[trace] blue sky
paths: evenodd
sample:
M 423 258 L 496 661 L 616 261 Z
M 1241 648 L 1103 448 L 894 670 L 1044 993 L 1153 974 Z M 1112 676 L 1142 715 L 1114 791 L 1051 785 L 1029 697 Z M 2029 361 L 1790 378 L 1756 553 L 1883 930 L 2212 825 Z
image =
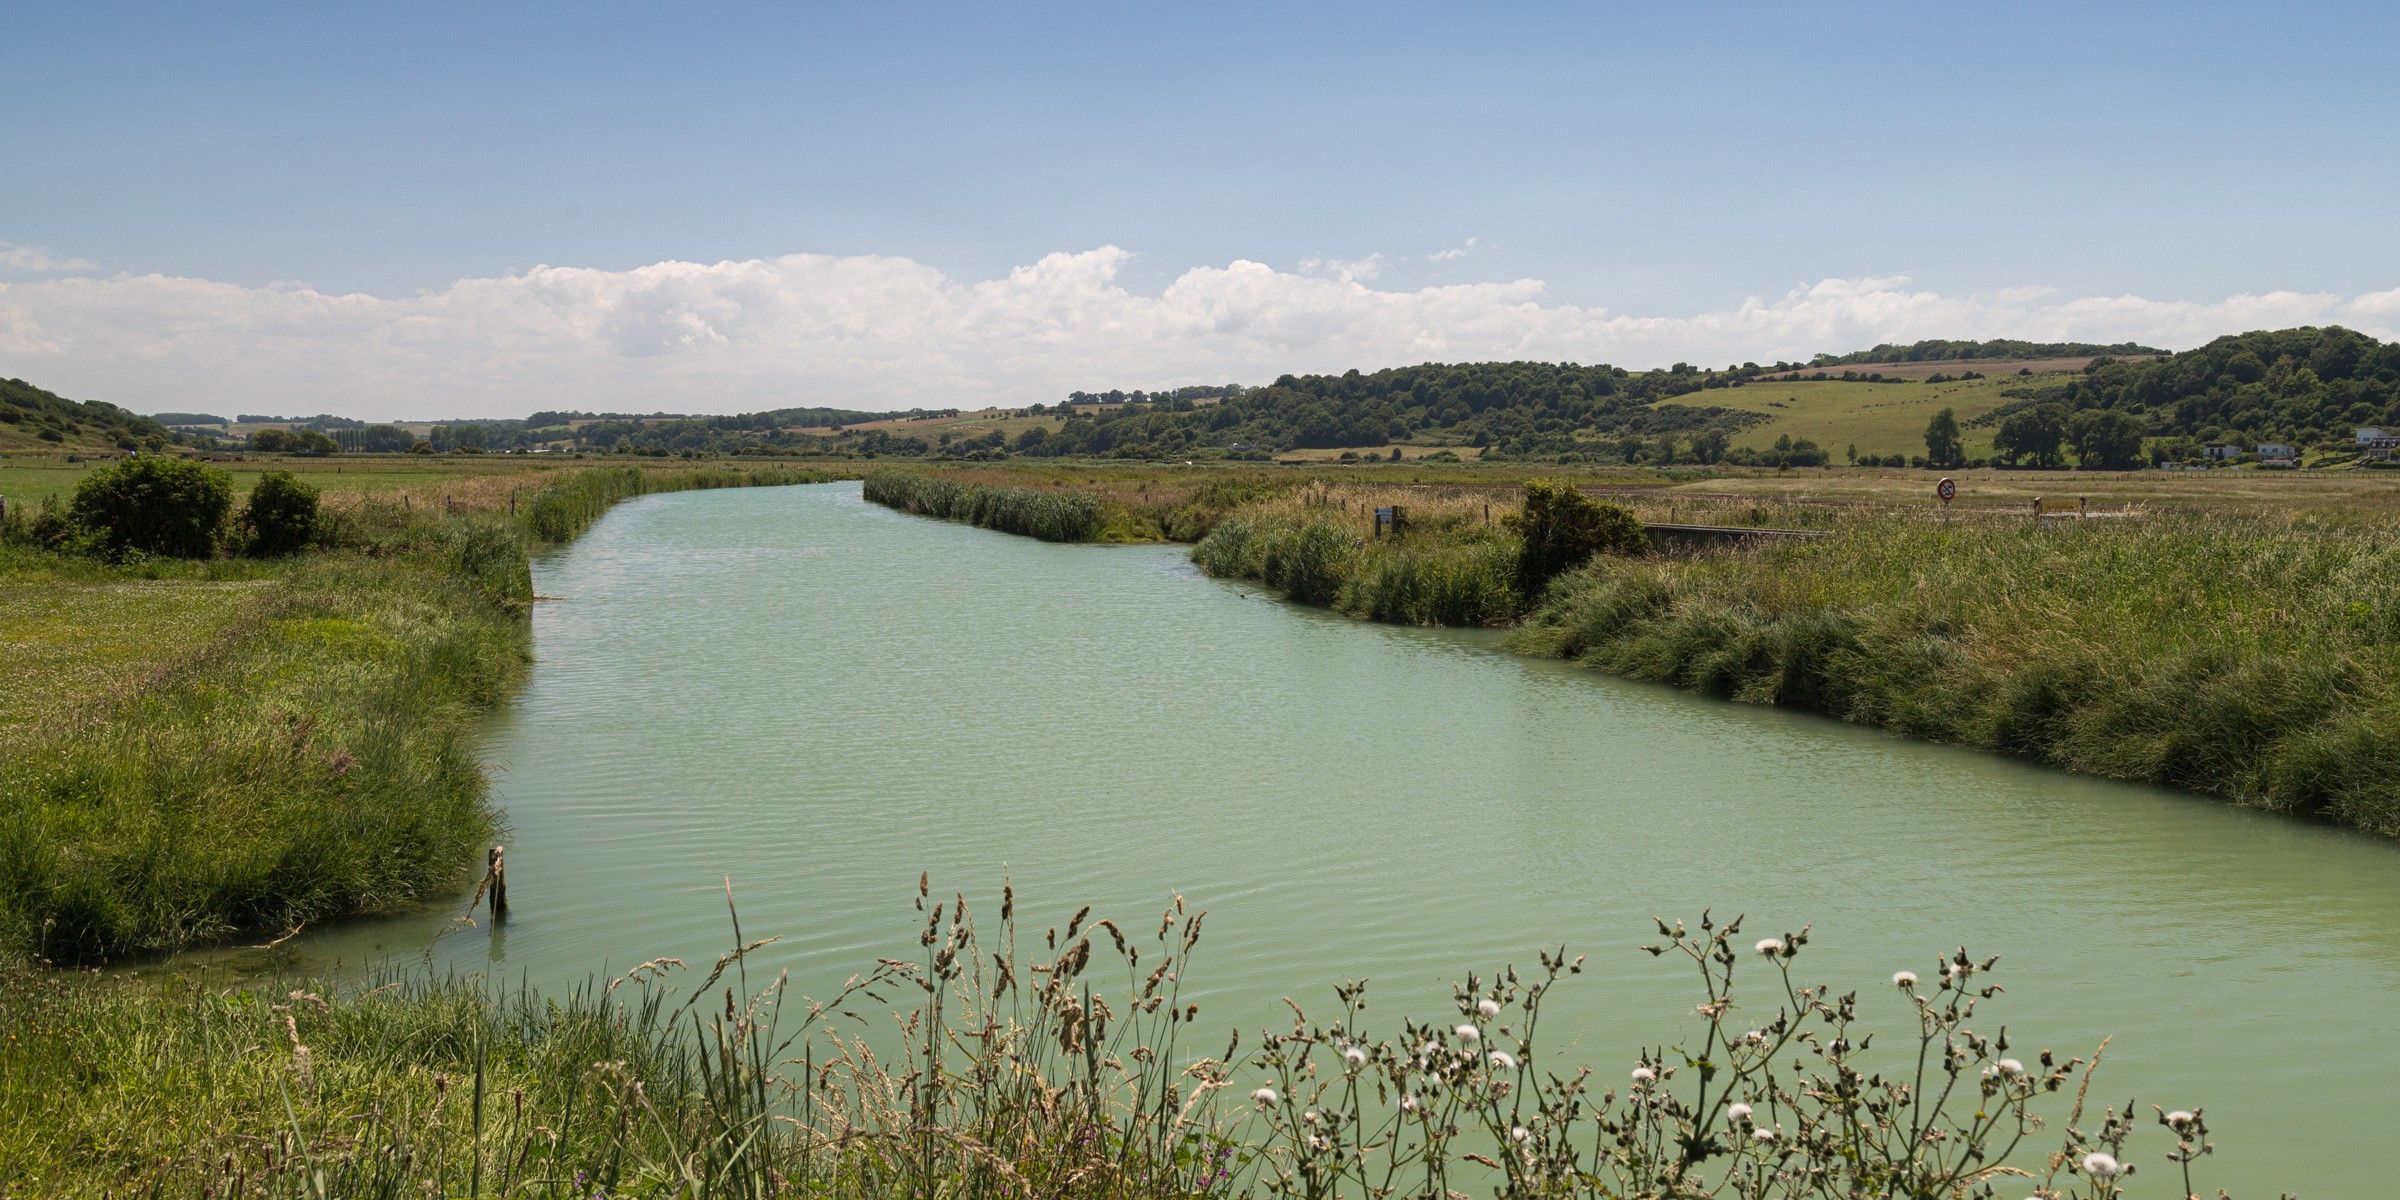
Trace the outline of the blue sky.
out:
M 1248 262 L 1382 292 L 1540 280 L 1538 304 L 1666 319 L 1699 317 L 1830 280 L 1906 278 L 1909 293 L 1992 300 L 2012 288 L 2200 306 L 2280 291 L 2349 299 L 2400 286 L 2400 7 L 2360 5 L 1750 5 L 816 5 L 123 7 L 10 3 L 0 15 L 0 244 L 17 248 L 16 338 L 0 325 L 0 359 L 56 357 L 68 378 L 92 377 L 112 334 L 55 292 L 63 261 L 90 277 L 154 274 L 233 287 L 406 298 L 548 265 L 624 273 L 662 262 L 761 261 L 792 254 L 902 258 L 963 287 L 1063 254 L 1118 247 L 1108 286 L 1153 297 L 1192 270 Z M 1340 344 L 1291 348 L 1311 368 Z M 1060 370 L 1119 368 L 1082 357 Z

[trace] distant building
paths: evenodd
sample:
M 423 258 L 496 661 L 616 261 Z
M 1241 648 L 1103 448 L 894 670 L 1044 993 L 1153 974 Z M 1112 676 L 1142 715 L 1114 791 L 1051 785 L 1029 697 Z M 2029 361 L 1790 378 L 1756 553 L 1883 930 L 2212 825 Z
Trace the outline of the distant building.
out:
M 2283 461 L 2288 462 L 2296 460 L 2298 456 L 2296 448 L 2288 444 L 2274 443 L 2261 443 L 2256 450 L 2258 458 L 2263 462 Z
M 2207 444 L 2204 448 L 2205 457 L 2212 461 L 2228 461 L 2241 457 L 2245 452 L 2241 446 L 2235 443 L 2217 442 Z
M 2363 443 L 2363 457 L 2376 460 L 2390 460 L 2396 451 L 2400 451 L 2400 436 L 2380 435 Z
M 2357 445 L 2365 447 L 2385 436 L 2384 431 L 2377 427 L 2357 427 L 2354 432 Z

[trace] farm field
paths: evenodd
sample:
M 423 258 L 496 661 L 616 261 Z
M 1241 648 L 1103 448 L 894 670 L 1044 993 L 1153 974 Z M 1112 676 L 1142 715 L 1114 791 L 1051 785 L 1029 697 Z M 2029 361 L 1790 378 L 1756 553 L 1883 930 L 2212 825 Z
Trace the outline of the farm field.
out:
M 554 459 L 520 456 L 463 456 L 445 457 L 391 456 L 288 457 L 253 455 L 219 464 L 231 472 L 237 495 L 245 495 L 261 473 L 278 470 L 289 471 L 317 486 L 325 495 L 393 495 L 485 480 L 520 480 L 567 464 Z M 0 495 L 13 504 L 35 505 L 48 496 L 68 497 L 86 472 L 107 464 L 102 461 L 69 462 L 62 457 L 0 459 Z
M 1946 407 L 1954 409 L 1968 455 L 1989 455 L 1995 427 L 1973 425 L 1974 419 L 2009 402 L 2003 391 L 2033 381 L 2014 375 L 1937 384 L 1848 381 L 1759 382 L 1709 393 L 1705 403 L 1768 415 L 1772 419 L 1733 435 L 1733 445 L 1764 449 L 1783 436 L 1814 441 L 1840 463 L 1851 445 L 1861 454 L 1924 454 L 1924 429 L 1935 413 Z M 1962 363 L 1924 364 L 1958 370 Z

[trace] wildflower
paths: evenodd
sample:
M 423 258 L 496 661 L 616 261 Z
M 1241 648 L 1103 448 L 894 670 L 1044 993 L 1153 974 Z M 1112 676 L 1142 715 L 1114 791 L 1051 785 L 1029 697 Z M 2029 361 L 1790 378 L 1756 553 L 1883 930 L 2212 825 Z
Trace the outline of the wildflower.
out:
M 1750 1104 L 1737 1102 L 1729 1106 L 1727 1110 L 1727 1117 L 1729 1122 L 1737 1125 L 1750 1122 L 1754 1110 Z
M 1767 1042 L 1767 1036 L 1763 1030 L 1754 1029 L 1744 1034 L 1744 1042 L 1755 1045 Z
M 1656 1081 L 1657 1073 L 1651 1068 L 1647 1066 L 1638 1066 L 1630 1072 L 1631 1082 L 1637 1087 L 1646 1086 Z
M 2111 1180 L 2121 1172 L 2121 1166 L 2114 1157 L 2106 1153 L 2097 1151 L 2086 1155 L 2080 1163 L 2085 1173 L 2098 1180 Z
M 1481 1033 L 1479 1027 L 1471 1023 L 1462 1023 L 1455 1027 L 1454 1032 L 1462 1041 L 1473 1042 L 1480 1039 Z
M 1486 1020 L 1497 1017 L 1501 1011 L 1501 1006 L 1498 1001 L 1490 998 L 1485 998 L 1478 1001 L 1476 1008 L 1479 1015 Z
M 1423 1103 L 1417 1095 L 1403 1093 L 1399 1100 L 1399 1106 L 1403 1111 L 1416 1112 Z
M 1307 1143 L 1312 1150 L 1323 1151 L 1329 1149 L 1330 1143 L 1328 1139 L 1322 1135 L 1311 1134 L 1307 1139 Z
M 1762 1143 L 1770 1142 L 1776 1139 L 1776 1134 L 1772 1129 L 1761 1128 L 1754 1131 L 1752 1136 L 1755 1141 Z
M 2021 1075 L 2024 1071 L 2024 1066 L 2021 1061 L 2013 1058 L 2002 1058 L 1995 1064 L 2000 1073 L 2010 1076 Z
M 1755 948 L 1758 953 L 1771 957 L 1784 952 L 1785 944 L 1780 938 L 1769 937 L 1761 939 L 1755 944 Z
M 1368 1060 L 1368 1054 L 1361 1048 L 1354 1045 L 1345 1048 L 1342 1052 L 1342 1056 L 1349 1065 L 1354 1068 L 1364 1066 Z
M 1280 1097 L 1276 1089 L 1270 1086 L 1257 1089 L 1251 1094 L 1251 1099 L 1261 1107 L 1271 1107 L 1278 1103 Z
M 1510 1137 L 1515 1141 L 1521 1143 L 1528 1142 L 1531 1138 L 1531 1133 L 1527 1128 L 1521 1125 L 1514 1125 L 1510 1132 Z
M 1903 990 L 1915 989 L 1920 979 L 1914 971 L 1902 970 L 1895 973 L 1892 977 L 1893 984 Z
M 1504 1051 L 1493 1051 L 1488 1058 L 1494 1067 L 1503 1070 L 1513 1070 L 1519 1064 L 1514 1056 Z
M 2195 1114 L 2189 1111 L 2177 1110 L 2164 1114 L 2163 1120 L 2170 1127 L 2177 1130 L 2181 1130 L 2190 1125 L 2197 1119 Z

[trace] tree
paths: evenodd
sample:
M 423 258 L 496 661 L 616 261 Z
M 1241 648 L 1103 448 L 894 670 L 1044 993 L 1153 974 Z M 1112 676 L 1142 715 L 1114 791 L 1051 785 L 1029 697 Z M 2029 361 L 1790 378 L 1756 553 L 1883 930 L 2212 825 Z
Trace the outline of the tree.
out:
M 2070 424 L 2070 438 L 2081 466 L 2087 469 L 2123 470 L 2138 467 L 2142 459 L 2143 429 L 2131 416 L 2113 410 L 2101 409 L 2078 412 Z
M 231 477 L 227 472 L 180 459 L 141 456 L 90 473 L 77 488 L 70 508 L 74 520 L 112 552 L 139 551 L 148 554 L 198 558 L 210 556 L 231 506 Z
M 2002 422 L 1995 436 L 1994 449 L 2004 464 L 2013 466 L 2030 459 L 2023 464 L 2038 468 L 2054 468 L 2065 464 L 2061 449 L 2066 436 L 2067 410 L 2059 404 L 2045 403 L 2011 415 Z
M 1953 408 L 1945 407 L 1936 413 L 1930 420 L 1924 436 L 1927 449 L 1926 460 L 1929 467 L 1935 469 L 1952 469 L 1964 465 L 1965 455 L 1959 427 Z
M 249 553 L 264 557 L 293 553 L 305 547 L 314 535 L 319 499 L 318 490 L 285 470 L 264 473 L 253 487 L 244 509 L 242 523 L 247 533 Z
M 1551 579 L 1586 562 L 1598 553 L 1635 554 L 1648 549 L 1648 537 L 1631 511 L 1617 504 L 1594 502 L 1566 482 L 1537 480 L 1526 482 L 1523 510 L 1508 519 L 1522 539 L 1515 576 L 1520 596 L 1529 602 L 1538 598 Z
M 1714 464 L 1724 457 L 1729 445 L 1729 437 L 1723 430 L 1711 428 L 1694 435 L 1691 444 L 1691 451 L 1695 460 L 1703 464 Z

